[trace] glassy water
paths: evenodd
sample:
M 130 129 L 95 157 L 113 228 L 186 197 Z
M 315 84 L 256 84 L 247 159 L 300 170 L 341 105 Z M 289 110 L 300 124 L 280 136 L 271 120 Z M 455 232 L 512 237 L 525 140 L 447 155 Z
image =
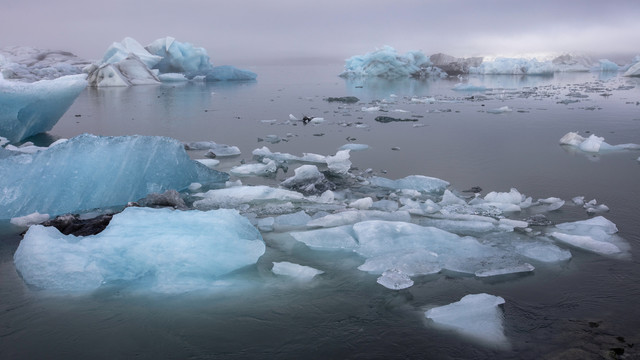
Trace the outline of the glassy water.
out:
M 615 223 L 631 247 L 631 259 L 613 259 L 572 248 L 573 259 L 558 265 L 537 264 L 534 273 L 486 279 L 445 274 L 417 277 L 414 287 L 394 292 L 375 283 L 376 276 L 355 269 L 363 261 L 350 254 L 314 252 L 283 234 L 266 233 L 267 251 L 255 267 L 241 275 L 255 280 L 250 285 L 227 293 L 172 295 L 139 294 L 112 287 L 87 296 L 52 296 L 24 285 L 11 260 L 21 238 L 10 225 L 3 225 L 0 246 L 0 358 L 181 358 L 445 358 L 581 358 L 606 357 L 622 349 L 626 356 L 639 356 L 640 318 L 636 305 L 640 298 L 640 267 L 636 255 L 640 249 L 639 198 L 640 152 L 628 151 L 590 156 L 558 145 L 559 139 L 570 130 L 604 137 L 609 144 L 640 143 L 640 80 L 588 73 L 535 77 L 494 76 L 465 78 L 461 81 L 488 88 L 478 93 L 451 90 L 460 80 L 345 80 L 337 77 L 341 66 L 257 67 L 258 81 L 246 83 L 192 83 L 105 89 L 87 89 L 49 134 L 33 139 L 42 143 L 87 132 L 102 135 L 164 135 L 183 141 L 211 140 L 240 147 L 242 156 L 221 160 L 220 171 L 252 159 L 251 150 L 267 145 L 273 152 L 334 154 L 341 145 L 351 142 L 371 145 L 367 151 L 352 152 L 353 173 L 366 171 L 393 179 L 417 173 L 447 180 L 459 191 L 480 185 L 484 193 L 515 188 L 534 199 L 554 196 L 567 200 L 580 195 L 611 207 L 604 216 Z M 484 292 L 504 297 L 505 334 L 511 343 L 508 349 L 496 349 L 433 327 L 424 317 L 425 309 L 458 301 L 463 295 Z M 292 284 L 269 276 L 269 264 L 292 255 L 310 265 L 322 264 L 327 273 L 309 284 Z M 589 216 L 579 207 L 566 206 L 548 216 L 555 222 L 582 220 Z M 324 117 L 319 125 L 289 121 L 289 115 Z M 356 104 L 327 103 L 325 97 L 356 96 L 361 100 Z M 275 179 L 243 179 L 244 183 L 276 184 L 292 174 L 279 173 Z M 374 120 L 381 115 L 417 121 L 381 123 Z M 507 106 L 513 111 L 497 114 L 487 111 Z M 270 144 L 268 135 L 275 135 L 283 141 Z M 383 111 L 367 111 L 378 105 Z M 567 96 L 578 92 L 586 97 Z

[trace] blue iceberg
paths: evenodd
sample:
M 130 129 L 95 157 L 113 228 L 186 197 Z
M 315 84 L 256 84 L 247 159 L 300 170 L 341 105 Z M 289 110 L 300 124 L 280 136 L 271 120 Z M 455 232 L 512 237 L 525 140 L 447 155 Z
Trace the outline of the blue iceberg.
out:
M 345 69 L 339 76 L 347 78 L 362 77 L 379 77 L 391 79 L 411 77 L 422 78 L 432 76 L 440 77 L 447 75 L 443 71 L 433 66 L 429 58 L 419 51 L 410 51 L 403 55 L 397 53 L 395 49 L 389 46 L 386 46 L 364 55 L 356 55 L 346 60 Z
M 106 52 L 101 61 L 89 66 L 84 70 L 89 74 L 89 85 L 94 86 L 129 86 L 134 85 L 157 84 L 161 81 L 174 81 L 179 78 L 177 74 L 182 74 L 185 78 L 190 80 L 200 75 L 207 81 L 255 80 L 257 75 L 251 71 L 243 70 L 230 66 L 213 66 L 205 49 L 191 44 L 177 41 L 172 37 L 165 37 L 154 41 L 145 48 L 132 38 L 126 38 L 121 42 L 113 43 Z M 169 76 L 161 76 L 165 74 L 172 74 Z
M 31 83 L 9 81 L 5 80 L 0 75 L 0 135 L 14 142 L 20 141 L 30 136 L 50 130 L 73 103 L 87 85 L 84 75 L 70 75 L 51 80 L 43 80 Z
M 53 215 L 105 207 L 126 205 L 129 201 L 135 201 L 151 193 L 161 193 L 170 189 L 181 191 L 194 182 L 224 185 L 229 175 L 208 168 L 189 158 L 182 143 L 172 138 L 143 136 L 103 137 L 85 134 L 56 145 L 38 153 L 12 156 L 0 160 L 0 170 L 3 175 L 0 179 L 0 219 L 7 219 L 37 212 Z
M 265 253 L 265 245 L 258 230 L 235 210 L 187 211 L 130 207 L 115 215 L 105 230 L 94 236 L 79 237 L 61 234 L 55 227 L 33 226 L 27 231 L 14 256 L 15 265 L 25 282 L 38 288 L 67 293 L 84 293 L 93 291 L 104 285 L 116 284 L 160 293 L 177 293 L 206 290 L 221 286 L 219 278 L 233 271 L 255 263 Z M 233 280 L 226 283 L 232 286 Z

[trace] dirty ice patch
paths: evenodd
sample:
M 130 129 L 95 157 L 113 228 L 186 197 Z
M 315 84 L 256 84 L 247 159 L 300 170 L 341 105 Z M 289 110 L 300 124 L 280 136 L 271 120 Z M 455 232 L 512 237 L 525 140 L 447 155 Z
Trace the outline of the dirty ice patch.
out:
M 130 207 L 115 216 L 104 231 L 94 236 L 80 237 L 62 234 L 54 227 L 33 226 L 27 231 L 14 256 L 15 265 L 25 282 L 38 288 L 71 293 L 84 293 L 93 291 L 102 286 L 116 283 L 147 288 L 154 292 L 179 293 L 207 289 L 222 276 L 238 269 L 255 263 L 265 250 L 265 245 L 258 230 L 235 210 L 187 211 Z

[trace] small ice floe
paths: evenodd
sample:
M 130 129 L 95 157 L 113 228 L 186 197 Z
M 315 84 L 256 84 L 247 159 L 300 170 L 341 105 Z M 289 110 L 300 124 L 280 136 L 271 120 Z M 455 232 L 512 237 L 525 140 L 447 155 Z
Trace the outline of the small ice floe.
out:
M 208 150 L 214 154 L 215 154 L 215 157 L 219 157 L 234 156 L 242 154 L 240 150 L 237 146 L 232 146 L 224 144 L 218 144 L 213 141 L 199 141 L 197 142 L 185 143 L 185 150 Z
M 592 133 L 587 139 L 575 132 L 569 132 L 560 139 L 560 145 L 565 145 L 574 147 L 584 152 L 591 153 L 596 153 L 612 151 L 637 150 L 640 150 L 640 144 L 628 143 L 627 144 L 611 145 L 605 142 L 603 137 L 599 137 Z
M 335 184 L 326 179 L 325 175 L 318 170 L 317 166 L 313 165 L 302 165 L 294 170 L 295 175 L 283 181 L 280 185 L 286 188 L 300 192 L 306 195 L 316 195 L 326 192 L 324 191 L 335 189 Z
M 394 290 L 400 290 L 408 288 L 413 286 L 414 282 L 408 275 L 396 269 L 391 269 L 386 271 L 377 279 L 377 283 L 389 289 Z
M 293 278 L 297 280 L 303 281 L 307 281 L 312 279 L 316 276 L 325 272 L 308 266 L 305 266 L 289 262 L 284 261 L 282 262 L 273 262 L 272 272 L 277 275 L 285 276 Z
M 21 227 L 28 227 L 36 224 L 40 224 L 50 219 L 50 216 L 47 214 L 41 214 L 37 212 L 37 211 L 31 214 L 19 217 L 12 218 L 10 221 L 11 224 Z
M 292 121 L 299 121 L 299 119 L 295 116 L 293 114 L 289 114 L 289 119 Z
M 238 177 L 257 176 L 269 176 L 275 174 L 277 170 L 277 165 L 275 161 L 264 158 L 262 163 L 244 164 L 234 167 L 229 170 L 229 173 L 233 175 Z
M 513 109 L 507 106 L 504 106 L 499 108 L 487 110 L 487 113 L 496 114 L 498 114 L 509 113 L 513 111 Z
M 454 91 L 460 91 L 479 92 L 486 91 L 487 89 L 485 86 L 468 84 L 458 83 L 453 88 Z
M 371 107 L 363 107 L 362 106 L 361 111 L 366 112 L 373 112 L 380 111 L 380 106 L 375 106 Z
M 215 168 L 220 162 L 220 160 L 214 159 L 196 159 L 198 162 L 208 167 L 209 168 Z
M 558 224 L 550 231 L 549 235 L 559 241 L 578 248 L 603 255 L 620 255 L 627 251 L 629 246 L 623 239 L 616 235 L 618 230 L 615 224 L 602 216 L 597 216 L 587 220 Z
M 433 308 L 425 312 L 425 317 L 432 320 L 436 326 L 459 333 L 459 334 L 492 346 L 502 347 L 508 345 L 508 340 L 504 334 L 503 319 L 503 313 L 499 306 L 506 302 L 502 297 L 482 293 L 464 296 L 460 301 L 443 306 Z
M 369 145 L 365 144 L 348 143 L 348 144 L 343 145 L 338 149 L 341 150 L 361 151 L 369 149 Z

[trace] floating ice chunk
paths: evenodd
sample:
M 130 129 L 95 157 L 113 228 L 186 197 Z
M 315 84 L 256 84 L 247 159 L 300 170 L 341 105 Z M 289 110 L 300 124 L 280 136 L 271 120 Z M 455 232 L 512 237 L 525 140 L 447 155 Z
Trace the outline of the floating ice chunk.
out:
M 512 188 L 509 192 L 497 192 L 493 191 L 485 195 L 484 199 L 486 204 L 497 207 L 503 211 L 519 211 L 522 209 L 527 208 L 531 206 L 532 200 L 530 197 L 526 197 L 522 194 L 516 189 Z
M 608 72 L 617 72 L 620 70 L 620 66 L 613 62 L 607 59 L 600 59 L 597 65 L 592 69 L 593 71 Z
M 519 265 L 501 268 L 493 269 L 485 269 L 479 270 L 475 272 L 475 276 L 480 277 L 488 277 L 501 275 L 512 274 L 527 272 L 531 272 L 536 268 L 529 263 L 525 263 Z
M 413 286 L 414 282 L 408 275 L 399 270 L 395 269 L 391 269 L 386 271 L 377 279 L 377 283 L 378 283 L 389 289 L 394 290 L 399 290 L 407 288 Z
M 354 237 L 354 234 L 351 226 L 342 226 L 338 227 L 299 232 L 291 232 L 290 235 L 296 240 L 305 244 L 310 248 L 322 250 L 354 250 L 358 245 L 357 241 Z
M 300 193 L 287 190 L 274 188 L 267 186 L 237 186 L 228 188 L 211 190 L 203 194 L 193 194 L 204 199 L 195 201 L 193 205 L 198 209 L 206 209 L 228 207 L 234 207 L 243 204 L 249 204 L 270 201 L 301 201 L 305 197 Z
M 390 212 L 375 210 L 349 210 L 347 211 L 326 215 L 326 216 L 311 220 L 307 225 L 311 227 L 333 227 L 356 223 L 361 221 L 374 220 L 401 221 L 410 221 L 410 214 L 406 211 L 400 211 Z
M 558 209 L 562 207 L 565 203 L 565 201 L 556 197 L 548 197 L 550 198 L 543 199 L 539 199 L 537 202 L 543 206 L 545 211 L 553 211 Z
M 299 119 L 292 114 L 289 114 L 289 119 L 292 121 L 298 121 Z
M 385 211 L 392 212 L 398 210 L 399 207 L 397 201 L 383 199 L 383 200 L 376 201 L 372 203 L 371 207 L 372 209 Z
M 312 119 L 311 117 L 310 123 L 313 124 L 317 125 L 322 123 L 325 122 L 325 119 L 320 117 L 313 117 Z
M 278 161 L 297 162 L 304 162 L 318 164 L 327 164 L 326 156 L 310 153 L 304 153 L 301 157 L 286 153 L 274 152 L 276 153 L 271 152 L 268 147 L 263 147 L 258 149 L 253 150 L 252 154 L 256 157 L 260 159 L 265 157 L 274 160 Z
M 301 265 L 289 262 L 273 262 L 272 272 L 277 275 L 287 276 L 300 280 L 307 281 L 324 272 L 311 267 Z
M 398 54 L 392 47 L 386 46 L 375 51 L 364 55 L 356 55 L 346 60 L 345 69 L 339 76 L 347 78 L 358 77 L 379 77 L 393 79 L 393 78 L 414 77 L 419 78 L 433 76 L 438 77 L 447 76 L 444 72 L 437 68 L 433 67 L 430 61 L 422 52 L 416 51 L 408 52 L 403 55 Z
M 215 168 L 218 164 L 219 166 L 220 161 L 215 159 L 197 159 L 195 160 L 209 168 Z
M 487 113 L 497 114 L 508 113 L 513 111 L 514 110 L 507 106 L 504 106 L 499 108 L 487 110 Z
M 409 276 L 425 275 L 438 273 L 441 269 L 438 259 L 438 255 L 430 251 L 423 249 L 414 249 L 407 251 L 393 252 L 365 259 L 365 263 L 358 267 L 359 270 L 375 274 L 381 274 L 390 269 L 396 269 Z
M 361 111 L 366 112 L 375 112 L 380 110 L 380 107 L 378 106 L 374 106 L 372 107 L 363 107 L 362 106 Z
M 43 49 L 21 46 L 13 46 L 0 49 L 0 77 L 7 79 L 29 82 L 33 82 L 41 80 L 49 80 L 68 75 L 74 75 L 82 73 L 82 68 L 88 64 L 88 61 L 82 59 L 71 53 L 66 51 Z
M 535 58 L 531 59 L 519 58 L 497 58 L 493 61 L 483 61 L 478 67 L 470 67 L 469 72 L 471 73 L 489 75 L 552 75 L 555 71 L 555 66 L 549 61 L 539 61 Z
M 223 66 L 218 66 L 214 67 L 206 74 L 205 79 L 207 82 L 220 81 L 249 81 L 257 79 L 257 74 L 251 71 L 237 68 L 229 65 L 225 65 Z
M 331 172 L 338 174 L 346 174 L 349 170 L 351 166 L 350 155 L 350 150 L 340 150 L 333 156 L 326 156 L 326 162 L 328 167 Z
M 190 79 L 199 75 L 206 75 L 213 67 L 205 49 L 200 47 L 196 47 L 189 43 L 176 41 L 174 37 L 166 37 L 155 40 L 144 48 L 149 52 L 161 59 L 155 64 L 148 67 L 157 69 L 162 73 L 181 73 Z
M 396 180 L 391 180 L 386 178 L 374 176 L 369 179 L 371 184 L 377 186 L 396 190 L 407 189 L 430 193 L 443 193 L 445 189 L 449 186 L 449 182 L 436 178 L 419 175 L 411 175 L 404 178 Z
M 28 227 L 36 224 L 40 224 L 50 219 L 50 216 L 47 214 L 41 214 L 36 211 L 34 213 L 20 217 L 11 218 L 10 223 L 20 227 Z
M 464 296 L 460 301 L 443 306 L 433 308 L 425 312 L 425 316 L 444 328 L 452 330 L 470 338 L 496 346 L 505 346 L 507 343 L 507 339 L 504 334 L 503 323 L 503 315 L 498 306 L 505 303 L 504 298 L 483 293 Z
M 470 67 L 477 67 L 482 63 L 483 59 L 482 57 L 461 58 L 457 58 L 452 56 L 440 53 L 430 55 L 430 60 L 434 65 L 448 74 L 454 76 L 462 74 L 467 74 Z
M 44 80 L 32 83 L 15 82 L 4 80 L 0 76 L 0 135 L 14 142 L 20 141 L 30 136 L 51 130 L 87 85 L 84 75 L 70 75 L 51 80 Z
M 597 153 L 609 151 L 636 150 L 640 150 L 640 144 L 627 143 L 627 144 L 612 145 L 605 142 L 603 137 L 599 137 L 592 133 L 587 139 L 574 132 L 569 132 L 560 139 L 560 144 L 576 147 L 581 150 L 588 153 Z
M 373 203 L 373 199 L 370 197 L 366 197 L 354 201 L 350 203 L 349 202 L 349 207 L 361 210 L 365 210 L 370 209 Z
M 306 195 L 320 194 L 332 189 L 335 189 L 335 185 L 326 179 L 326 178 L 318 169 L 315 165 L 302 165 L 294 170 L 295 175 L 283 181 L 280 186 L 300 192 Z
M 451 205 L 466 205 L 466 201 L 460 198 L 453 194 L 450 190 L 446 189 L 444 192 L 442 199 L 439 203 L 440 206 Z
M 213 141 L 199 141 L 197 142 L 185 143 L 184 145 L 186 150 L 210 150 L 217 156 L 223 157 L 240 155 L 241 153 L 240 149 L 236 146 L 232 146 L 224 144 L 218 144 Z
M 184 190 L 194 181 L 219 187 L 228 179 L 228 175 L 208 168 L 189 158 L 180 142 L 171 138 L 144 136 L 103 137 L 86 134 L 74 138 L 41 152 L 10 157 L 0 160 L 0 171 L 4 174 L 0 179 L 0 188 L 3 195 L 0 199 L 0 220 L 39 212 L 55 215 L 104 207 L 124 205 L 131 201 L 135 201 L 153 192 L 160 193 L 170 189 Z
M 273 217 L 265 217 L 267 218 L 262 218 L 258 220 L 257 224 L 258 228 L 260 231 L 269 232 L 274 230 L 273 226 L 275 222 L 275 218 Z
M 105 284 L 124 282 L 134 286 L 150 286 L 151 291 L 173 293 L 208 289 L 219 277 L 237 269 L 253 264 L 264 254 L 265 246 L 260 233 L 243 217 L 233 210 L 195 211 L 184 211 L 131 207 L 115 215 L 105 230 L 95 236 L 79 237 L 61 234 L 57 229 L 38 225 L 31 227 L 20 244 L 14 256 L 16 268 L 28 284 L 41 288 L 66 292 L 90 292 Z
M 264 159 L 264 163 L 250 164 L 245 164 L 233 167 L 229 170 L 230 174 L 240 177 L 253 176 L 269 176 L 275 174 L 277 170 L 277 166 L 274 160 Z
M 593 252 L 606 255 L 619 254 L 623 252 L 628 246 L 623 240 L 615 235 L 618 231 L 616 225 L 602 216 L 597 216 L 587 220 L 559 224 L 555 226 L 555 230 L 550 233 L 554 238 L 567 244 Z
M 528 241 L 526 242 L 515 244 L 516 251 L 520 254 L 534 260 L 548 263 L 565 261 L 571 259 L 571 252 L 568 250 L 562 249 L 550 242 L 546 241 Z
M 582 196 L 578 196 L 573 198 L 572 197 L 572 202 L 577 205 L 584 205 L 585 202 L 584 199 L 586 197 Z

